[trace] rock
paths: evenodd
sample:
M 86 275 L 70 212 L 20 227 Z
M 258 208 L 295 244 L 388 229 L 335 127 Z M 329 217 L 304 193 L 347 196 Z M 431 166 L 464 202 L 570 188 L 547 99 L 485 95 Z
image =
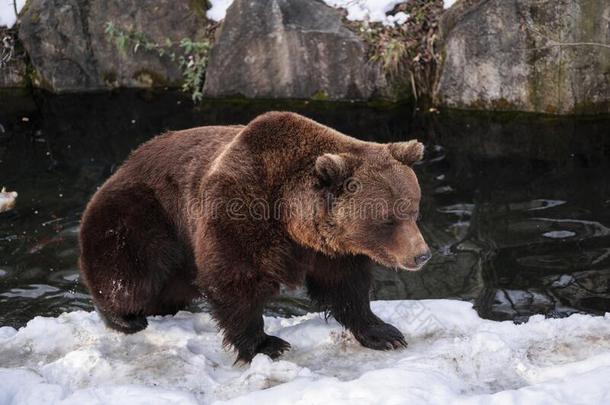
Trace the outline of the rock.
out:
M 154 43 L 163 44 L 168 40 L 176 42 L 184 38 L 201 40 L 206 36 L 205 0 L 179 2 L 168 0 L 160 0 L 153 2 L 143 2 L 139 0 L 29 0 L 21 15 L 20 38 L 30 57 L 34 71 L 33 85 L 57 92 L 108 89 L 118 87 L 142 87 L 179 86 L 183 79 L 177 63 L 166 56 L 161 56 L 154 50 L 145 50 L 141 46 L 137 52 L 133 51 L 134 43 L 127 42 L 125 49 L 120 50 L 105 31 L 106 23 L 110 22 L 121 31 L 141 34 Z
M 337 100 L 369 99 L 385 87 L 385 80 L 376 67 L 368 61 L 367 49 L 362 39 L 343 25 L 340 12 L 316 0 L 271 0 L 265 1 L 235 0 L 228 10 L 211 53 L 203 93 L 208 96 L 244 96 L 250 98 L 307 98 Z
M 0 189 L 0 213 L 10 210 L 15 206 L 16 199 L 18 195 L 17 192 L 7 192 L 5 188 Z
M 461 0 L 443 15 L 441 26 L 444 59 L 435 93 L 435 100 L 440 105 L 463 109 L 496 110 L 515 110 L 546 113 L 610 113 L 610 2 L 593 0 Z

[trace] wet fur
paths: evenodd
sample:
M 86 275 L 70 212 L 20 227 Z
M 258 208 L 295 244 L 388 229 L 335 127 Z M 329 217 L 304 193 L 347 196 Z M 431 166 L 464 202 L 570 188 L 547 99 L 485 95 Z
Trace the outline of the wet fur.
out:
M 315 205 L 321 193 L 329 193 L 314 172 L 317 157 L 329 153 L 348 153 L 365 160 L 390 159 L 390 154 L 382 145 L 358 141 L 298 115 L 289 113 L 266 113 L 246 126 L 204 127 L 164 134 L 144 144 L 133 153 L 122 166 L 93 196 L 83 215 L 80 238 L 81 248 L 80 268 L 99 314 L 109 327 L 127 333 L 134 333 L 145 328 L 147 315 L 172 314 L 202 295 L 207 299 L 227 344 L 236 348 L 238 360 L 249 362 L 257 352 L 276 357 L 289 348 L 288 342 L 264 333 L 262 316 L 265 303 L 278 292 L 281 283 L 290 287 L 305 284 L 312 299 L 350 330 L 363 345 L 376 349 L 400 348 L 406 345 L 402 333 L 373 315 L 369 304 L 370 274 L 369 257 L 349 251 L 347 244 L 325 219 L 323 209 L 303 218 L 271 217 L 263 221 L 250 218 L 245 208 L 238 208 L 230 217 L 225 207 L 237 198 L 245 204 L 283 199 L 305 207 Z M 420 152 L 414 150 L 408 153 L 411 159 Z M 234 220 L 236 215 L 243 214 L 244 220 Z

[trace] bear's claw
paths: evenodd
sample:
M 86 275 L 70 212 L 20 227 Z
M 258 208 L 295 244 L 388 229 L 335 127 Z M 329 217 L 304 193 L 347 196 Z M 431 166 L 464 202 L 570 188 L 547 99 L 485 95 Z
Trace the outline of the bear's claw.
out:
M 355 338 L 365 347 L 377 350 L 394 350 L 407 347 L 407 343 L 402 333 L 392 325 L 385 323 L 377 325 L 371 325 L 366 329 L 354 332 L 353 333 Z

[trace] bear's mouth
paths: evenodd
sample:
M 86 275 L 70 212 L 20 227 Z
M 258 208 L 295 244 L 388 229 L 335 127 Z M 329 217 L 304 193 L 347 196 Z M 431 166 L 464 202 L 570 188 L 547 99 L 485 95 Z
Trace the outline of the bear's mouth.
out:
M 421 265 L 417 265 L 411 266 L 403 262 L 397 257 L 384 252 L 375 252 L 378 254 L 370 254 L 370 252 L 366 255 L 375 262 L 389 269 L 391 269 L 395 272 L 404 272 L 402 271 L 415 272 L 420 271 L 425 265 L 427 263 L 422 263 Z
M 394 270 L 397 272 L 405 271 L 414 272 L 420 271 L 424 266 L 425 265 L 422 265 L 414 267 L 409 267 L 405 265 L 401 264 L 398 264 L 400 265 L 394 267 Z

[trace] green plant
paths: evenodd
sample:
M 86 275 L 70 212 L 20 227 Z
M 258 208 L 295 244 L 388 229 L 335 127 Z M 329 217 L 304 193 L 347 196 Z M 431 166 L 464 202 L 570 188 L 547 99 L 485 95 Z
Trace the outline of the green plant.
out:
M 203 97 L 202 91 L 208 59 L 208 55 L 211 48 L 209 42 L 196 42 L 184 37 L 180 43 L 180 47 L 184 50 L 184 54 L 179 57 L 179 64 L 182 71 L 184 80 L 183 87 L 183 91 L 190 92 L 194 101 L 200 101 Z
M 105 32 L 109 39 L 113 41 L 119 51 L 125 54 L 130 51 L 136 53 L 142 50 L 146 52 L 153 52 L 172 61 L 177 63 L 181 71 L 183 78 L 182 90 L 191 93 L 194 102 L 200 101 L 203 97 L 202 89 L 208 60 L 208 55 L 211 48 L 210 41 L 206 40 L 202 41 L 194 41 L 189 38 L 184 38 L 178 42 L 174 42 L 167 38 L 163 44 L 157 43 L 149 39 L 144 33 L 131 30 L 128 31 L 119 29 L 112 22 L 106 22 Z

